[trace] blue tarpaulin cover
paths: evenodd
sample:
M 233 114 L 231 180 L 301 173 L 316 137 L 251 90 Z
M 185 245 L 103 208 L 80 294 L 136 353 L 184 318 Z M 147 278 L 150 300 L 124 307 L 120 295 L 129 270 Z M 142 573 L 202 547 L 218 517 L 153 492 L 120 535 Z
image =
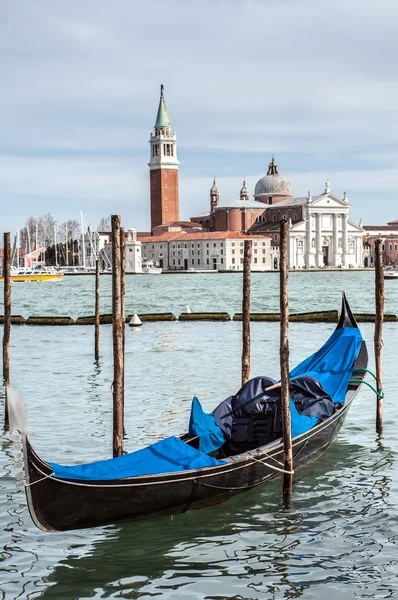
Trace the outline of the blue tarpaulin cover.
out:
M 336 330 L 327 341 L 316 353 L 309 357 L 292 370 L 290 374 L 291 378 L 305 375 L 314 377 L 319 381 L 323 388 L 331 397 L 334 403 L 344 404 L 347 386 L 352 374 L 355 362 L 360 350 L 362 341 L 362 336 L 360 330 L 355 327 L 344 327 Z
M 61 479 L 92 480 L 110 480 L 145 475 L 167 473 L 220 465 L 226 462 L 214 459 L 186 444 L 176 437 L 170 437 L 138 451 L 115 458 L 97 462 L 72 466 L 65 466 L 54 463 L 48 463 L 52 467 L 54 476 Z
M 192 436 L 200 436 L 199 450 L 207 454 L 221 447 L 224 443 L 226 439 L 221 429 L 216 423 L 214 415 L 205 413 L 197 397 L 194 397 L 192 403 L 189 425 L 189 434 Z

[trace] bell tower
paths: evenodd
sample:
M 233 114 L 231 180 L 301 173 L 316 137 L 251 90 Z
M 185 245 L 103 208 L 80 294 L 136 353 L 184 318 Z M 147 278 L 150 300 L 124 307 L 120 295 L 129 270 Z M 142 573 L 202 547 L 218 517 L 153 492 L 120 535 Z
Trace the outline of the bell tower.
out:
M 166 107 L 164 96 L 164 88 L 161 84 L 160 98 L 154 132 L 150 137 L 150 160 L 148 164 L 150 171 L 150 191 L 151 213 L 151 230 L 158 225 L 179 221 L 178 168 L 176 134 L 172 131 Z

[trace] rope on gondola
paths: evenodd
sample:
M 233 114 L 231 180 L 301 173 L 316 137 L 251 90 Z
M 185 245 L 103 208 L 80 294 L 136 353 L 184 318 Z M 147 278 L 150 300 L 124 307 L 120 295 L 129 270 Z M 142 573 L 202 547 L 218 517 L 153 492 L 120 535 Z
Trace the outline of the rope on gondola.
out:
M 383 391 L 380 393 L 375 389 L 373 385 L 366 381 L 362 379 L 361 379 L 353 378 L 355 379 L 350 379 L 350 381 L 348 383 L 349 385 L 355 383 L 363 383 L 365 384 L 372 389 L 372 390 L 377 396 L 378 397 L 382 399 L 384 398 L 384 391 Z
M 375 374 L 370 370 L 366 368 L 358 368 L 354 370 L 353 373 L 357 373 L 361 372 L 368 373 L 377 381 L 377 378 Z
M 261 484 L 272 475 L 265 476 L 265 478 L 258 482 L 253 484 L 249 484 L 245 486 L 232 487 L 228 486 L 228 487 L 219 486 L 201 481 L 197 479 L 193 479 L 194 483 L 202 485 L 210 488 L 224 490 L 240 490 L 254 487 Z M 294 475 L 294 470 L 288 471 L 266 463 L 250 454 L 250 458 L 266 467 L 281 473 L 285 473 L 290 475 Z

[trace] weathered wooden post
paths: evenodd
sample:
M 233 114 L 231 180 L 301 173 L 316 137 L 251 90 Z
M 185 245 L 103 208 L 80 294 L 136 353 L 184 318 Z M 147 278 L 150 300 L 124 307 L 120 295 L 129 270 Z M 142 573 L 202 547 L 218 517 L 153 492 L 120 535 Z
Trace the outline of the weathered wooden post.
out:
M 384 316 L 384 268 L 383 263 L 382 240 L 378 238 L 375 242 L 375 295 L 376 313 L 375 320 L 374 347 L 376 371 L 376 379 L 378 396 L 377 396 L 376 419 L 376 430 L 381 432 L 382 424 L 382 420 L 383 400 L 381 396 L 383 391 L 382 376 L 382 331 Z
M 242 319 L 242 386 L 247 382 L 250 377 L 250 302 L 251 270 L 252 248 L 252 240 L 244 240 L 243 281 Z
M 10 232 L 5 232 L 4 237 L 3 273 L 4 279 L 4 313 L 3 336 L 3 372 L 4 386 L 6 387 L 10 385 L 10 346 L 11 324 L 11 255 Z M 5 425 L 8 425 L 8 413 L 7 390 L 5 389 Z
M 97 361 L 99 360 L 100 346 L 100 263 L 99 259 L 96 259 L 96 265 L 95 288 L 95 360 Z
M 125 343 L 125 327 L 126 329 L 125 320 L 125 228 L 121 226 L 120 231 L 120 246 L 121 268 L 121 307 L 121 317 L 123 325 L 122 326 L 123 338 L 122 342 L 123 346 L 123 376 L 122 380 L 123 392 L 123 400 L 124 398 L 124 387 L 125 383 L 124 374 Z
M 283 432 L 284 454 L 284 468 L 285 472 L 283 478 L 283 496 L 286 503 L 290 506 L 292 491 L 292 480 L 293 462 L 291 428 L 290 397 L 289 364 L 289 353 L 288 330 L 289 321 L 288 304 L 288 244 L 289 226 L 286 218 L 281 220 L 280 225 L 280 352 L 281 386 L 282 424 Z
M 123 329 L 124 325 L 121 313 L 121 262 L 120 239 L 120 215 L 112 215 L 112 302 L 113 324 L 113 348 L 114 368 L 113 391 L 113 457 L 122 456 L 123 452 L 124 403 L 123 390 L 124 369 L 123 352 Z

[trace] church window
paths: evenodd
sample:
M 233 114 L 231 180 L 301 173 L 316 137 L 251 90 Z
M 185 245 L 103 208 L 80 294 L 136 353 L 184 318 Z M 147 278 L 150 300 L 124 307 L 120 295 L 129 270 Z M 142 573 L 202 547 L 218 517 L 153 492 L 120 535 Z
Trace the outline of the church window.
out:
M 297 216 L 298 215 L 294 214 L 293 219 L 295 222 L 297 220 Z
M 216 243 L 213 244 L 214 248 L 216 248 Z
M 175 244 L 172 245 L 173 249 L 175 248 Z
M 192 255 L 194 255 L 194 250 L 192 250 Z
M 199 256 L 200 254 L 200 250 L 199 249 L 197 253 L 198 253 Z
M 200 244 L 198 242 L 197 247 L 200 248 Z
M 207 243 L 206 246 L 209 247 L 209 243 Z
M 395 252 L 397 249 L 397 245 L 395 242 L 394 247 Z
M 257 263 L 257 257 L 254 258 L 254 263 Z
M 223 249 L 221 249 L 221 256 L 223 253 Z
M 174 147 L 175 146 L 171 145 L 171 156 L 174 156 Z
M 207 264 L 209 264 L 209 258 L 207 258 Z
M 276 233 L 274 236 L 274 240 L 277 241 L 278 237 Z
M 271 205 L 272 203 L 272 197 L 269 197 L 268 200 L 268 204 Z
M 235 243 L 233 242 L 232 241 L 231 246 L 235 246 Z
M 160 249 L 162 249 L 162 244 L 160 244 Z
M 382 250 L 385 251 L 385 246 L 383 243 L 382 248 Z
M 209 250 L 207 250 L 207 255 L 209 255 Z
M 265 248 L 264 247 L 262 251 L 264 255 L 266 252 Z
M 192 259 L 191 262 L 192 265 L 194 265 L 194 259 Z
M 240 263 L 243 264 L 243 258 L 241 258 Z
M 177 264 L 175 263 L 175 259 L 173 259 L 173 265 Z
M 263 257 L 262 260 L 263 263 L 267 262 L 266 261 L 265 257 Z
M 235 254 L 235 249 L 232 249 L 232 254 Z
M 276 215 L 274 215 L 273 218 L 273 222 L 277 221 L 276 220 Z
M 257 254 L 257 249 L 254 249 L 254 254 Z
M 315 248 L 315 238 L 312 238 L 311 244 L 312 248 Z
M 392 245 L 390 242 L 389 246 L 389 250 L 392 251 Z
M 200 259 L 198 259 L 197 262 L 198 265 L 200 265 Z
M 232 258 L 232 264 L 235 264 L 235 258 Z
M 175 256 L 175 250 L 173 250 L 172 255 Z
M 180 248 L 180 244 L 179 245 L 178 243 L 177 248 Z
M 259 218 L 258 215 L 255 219 L 255 222 L 259 222 Z
M 181 264 L 180 257 L 178 260 L 178 265 L 180 265 Z
M 184 244 L 184 248 L 187 248 L 187 244 Z

